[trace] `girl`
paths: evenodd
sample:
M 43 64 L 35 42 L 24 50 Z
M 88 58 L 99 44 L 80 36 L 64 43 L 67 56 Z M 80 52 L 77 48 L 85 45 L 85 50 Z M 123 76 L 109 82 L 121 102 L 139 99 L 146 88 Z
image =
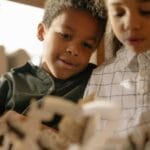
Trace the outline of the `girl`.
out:
M 85 95 L 88 95 L 94 92 L 97 96 L 106 100 L 116 102 L 122 108 L 122 112 L 118 120 L 119 124 L 115 131 L 115 135 L 130 137 L 130 141 L 134 144 L 135 148 L 143 149 L 145 147 L 146 139 L 148 139 L 150 122 L 149 116 L 150 110 L 150 1 L 146 0 L 106 0 L 105 2 L 108 13 L 108 19 L 109 21 L 107 30 L 108 30 L 114 33 L 113 38 L 106 36 L 107 46 L 109 47 L 113 47 L 113 55 L 117 57 L 111 60 L 103 65 L 95 69 L 86 88 Z M 99 130 L 103 131 L 111 122 L 105 118 L 101 117 L 99 125 Z M 112 42 L 115 45 L 111 45 Z M 109 40 L 113 42 L 107 41 Z

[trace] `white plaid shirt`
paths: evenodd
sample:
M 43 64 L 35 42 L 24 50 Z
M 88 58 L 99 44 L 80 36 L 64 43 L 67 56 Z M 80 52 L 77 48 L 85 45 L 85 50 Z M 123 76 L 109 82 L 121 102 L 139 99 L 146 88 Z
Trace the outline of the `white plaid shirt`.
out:
M 100 66 L 94 70 L 92 75 L 89 81 L 85 91 L 85 96 L 95 93 L 99 97 L 109 101 L 113 101 L 118 103 L 121 107 L 122 111 L 119 118 L 119 125 L 114 132 L 120 135 L 126 135 L 130 133 L 134 130 L 140 130 L 135 134 L 145 134 L 149 128 L 149 134 L 150 132 L 150 119 L 150 50 L 138 55 L 128 50 L 124 50 L 123 48 L 118 51 L 116 59 L 110 61 Z M 101 117 L 100 120 L 98 130 L 104 131 L 105 126 L 109 124 L 110 120 L 109 121 L 105 118 Z M 139 70 L 140 67 L 140 72 Z

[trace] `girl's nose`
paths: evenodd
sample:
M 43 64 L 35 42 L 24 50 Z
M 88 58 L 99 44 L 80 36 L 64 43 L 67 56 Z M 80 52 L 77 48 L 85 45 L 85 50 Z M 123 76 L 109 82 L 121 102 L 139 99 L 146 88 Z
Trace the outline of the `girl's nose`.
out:
M 125 23 L 126 25 L 126 29 L 134 30 L 137 31 L 135 30 L 140 30 L 142 26 L 142 22 L 141 17 L 137 14 L 132 14 L 130 13 L 127 17 L 127 19 Z

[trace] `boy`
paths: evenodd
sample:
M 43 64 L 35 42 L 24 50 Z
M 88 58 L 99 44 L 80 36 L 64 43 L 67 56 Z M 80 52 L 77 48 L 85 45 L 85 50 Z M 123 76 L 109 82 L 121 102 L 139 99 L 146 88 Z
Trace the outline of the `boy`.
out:
M 8 73 L 1 77 L 0 82 L 0 112 L 1 116 L 5 111 L 10 110 L 10 109 L 22 114 L 26 112 L 32 98 L 39 100 L 43 97 L 47 95 L 61 96 L 76 102 L 82 97 L 88 79 L 95 65 L 89 63 L 90 57 L 97 47 L 102 37 L 104 31 L 105 25 L 105 20 L 103 17 L 103 8 L 101 8 L 101 1 L 87 0 L 80 0 L 76 1 L 72 0 L 49 0 L 47 3 L 43 20 L 38 26 L 38 31 L 37 35 L 39 40 L 43 41 L 43 54 L 41 60 L 40 66 L 36 66 L 28 62 L 25 66 L 19 68 L 15 68 Z M 51 126 L 56 125 L 59 119 L 57 119 L 49 125 Z

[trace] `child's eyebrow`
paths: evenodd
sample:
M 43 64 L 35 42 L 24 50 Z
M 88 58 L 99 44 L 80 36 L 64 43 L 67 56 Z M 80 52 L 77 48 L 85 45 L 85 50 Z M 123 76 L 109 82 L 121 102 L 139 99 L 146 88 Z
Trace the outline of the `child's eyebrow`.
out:
M 64 25 L 64 28 L 73 32 L 74 31 L 73 28 L 72 28 L 68 25 Z
M 89 37 L 88 40 L 94 42 L 98 41 L 97 40 L 97 38 L 95 37 Z
M 114 6 L 118 5 L 122 5 L 122 3 L 118 2 L 111 2 L 110 5 L 116 5 Z
M 150 0 L 135 0 L 138 2 L 150 2 Z
M 109 4 L 112 5 L 116 5 L 114 6 L 119 5 L 123 5 L 119 2 L 113 2 Z M 141 2 L 142 3 L 146 2 L 150 2 L 150 0 L 134 0 L 137 2 Z
M 95 42 L 97 41 L 97 38 L 95 36 L 91 36 L 87 39 Z M 71 26 L 65 25 L 64 28 L 69 30 L 73 32 L 74 32 L 73 28 L 69 27 Z

